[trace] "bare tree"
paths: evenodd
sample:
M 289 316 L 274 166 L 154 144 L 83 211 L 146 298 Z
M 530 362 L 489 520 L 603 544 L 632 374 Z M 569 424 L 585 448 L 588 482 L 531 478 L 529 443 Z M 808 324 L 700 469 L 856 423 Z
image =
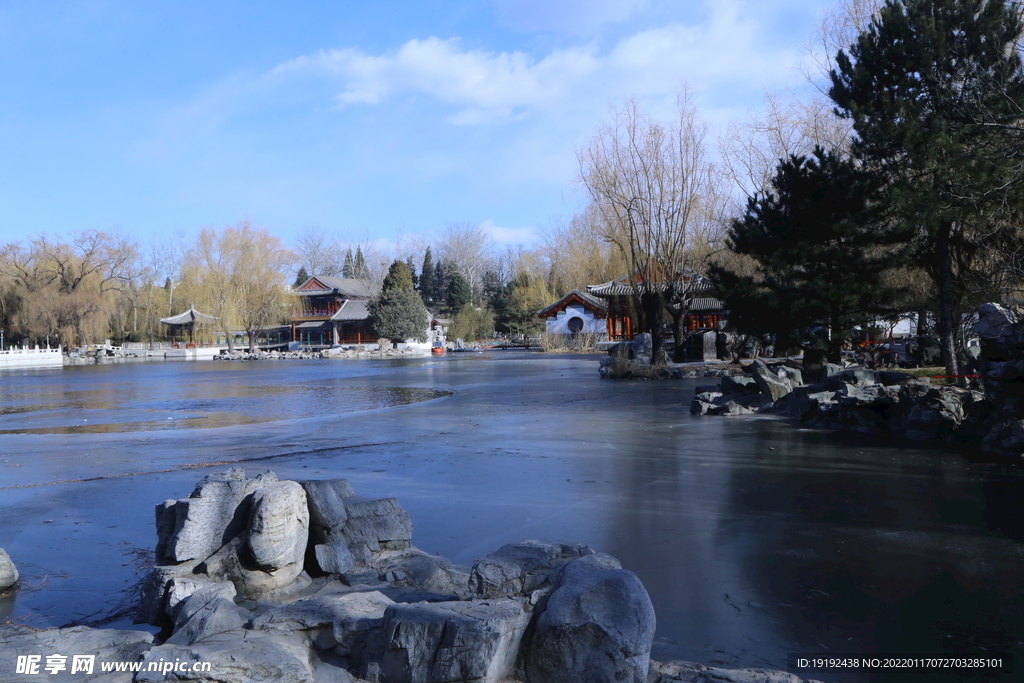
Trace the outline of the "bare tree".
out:
M 479 303 L 482 290 L 481 279 L 491 260 L 494 243 L 492 238 L 481 225 L 465 222 L 448 222 L 442 232 L 437 244 L 440 259 L 455 264 L 457 270 L 469 284 L 472 289 L 474 302 Z
M 326 230 L 317 225 L 305 226 L 296 241 L 294 251 L 296 255 L 297 267 L 304 267 L 310 275 L 341 277 L 343 264 L 344 248 L 337 236 L 330 235 Z
M 718 208 L 721 201 L 714 164 L 709 160 L 705 141 L 706 126 L 698 120 L 695 109 L 685 93 L 678 98 L 677 119 L 668 124 L 656 121 L 642 113 L 632 99 L 619 108 L 612 108 L 612 123 L 602 128 L 588 146 L 577 151 L 581 182 L 588 191 L 601 225 L 604 238 L 617 246 L 629 264 L 634 301 L 643 328 L 651 333 L 654 363 L 663 361 L 663 316 L 667 307 L 674 317 L 677 349 L 682 348 L 682 321 L 689 309 L 689 301 L 708 260 L 718 227 Z

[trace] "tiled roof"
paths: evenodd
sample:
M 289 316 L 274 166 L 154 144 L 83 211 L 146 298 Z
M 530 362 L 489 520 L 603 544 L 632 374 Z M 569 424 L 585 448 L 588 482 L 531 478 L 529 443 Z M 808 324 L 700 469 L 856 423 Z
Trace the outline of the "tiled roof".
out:
M 607 304 L 599 298 L 575 289 L 573 289 L 559 300 L 538 312 L 538 317 L 544 318 L 553 316 L 568 305 L 571 300 L 576 299 L 594 311 L 604 315 L 607 311 Z
M 331 321 L 359 321 L 366 320 L 369 316 L 366 300 L 346 300 L 336 313 L 331 317 Z
M 300 296 L 315 296 L 330 293 L 335 293 L 346 298 L 365 299 L 373 298 L 379 294 L 379 288 L 374 281 L 366 279 L 344 278 L 325 276 L 314 276 L 295 289 L 293 293 Z M 325 285 L 328 289 L 311 289 L 303 290 L 313 279 Z
M 159 321 L 168 325 L 184 325 L 196 322 L 213 322 L 218 320 L 217 317 L 204 314 L 191 307 L 188 310 L 180 314 L 166 318 L 163 318 Z

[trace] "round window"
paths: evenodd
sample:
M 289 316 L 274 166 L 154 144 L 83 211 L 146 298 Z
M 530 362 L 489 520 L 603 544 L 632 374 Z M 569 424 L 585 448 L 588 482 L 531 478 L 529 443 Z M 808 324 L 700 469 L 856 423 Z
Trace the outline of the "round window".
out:
M 581 332 L 584 326 L 584 320 L 577 316 L 576 316 L 569 319 L 567 325 L 570 332 L 574 334 Z

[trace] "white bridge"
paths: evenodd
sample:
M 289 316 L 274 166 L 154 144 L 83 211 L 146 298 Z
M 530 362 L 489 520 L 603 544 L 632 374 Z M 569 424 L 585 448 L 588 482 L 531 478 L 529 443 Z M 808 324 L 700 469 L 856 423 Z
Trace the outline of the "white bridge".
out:
M 0 350 L 0 369 L 31 367 L 61 367 L 63 363 L 63 356 L 61 346 L 56 348 L 22 347 L 13 347 Z

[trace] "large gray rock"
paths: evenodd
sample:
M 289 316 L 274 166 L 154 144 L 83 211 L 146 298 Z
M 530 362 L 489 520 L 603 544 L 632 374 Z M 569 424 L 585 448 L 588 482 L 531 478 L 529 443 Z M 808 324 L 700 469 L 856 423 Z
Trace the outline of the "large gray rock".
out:
M 569 562 L 594 553 L 589 547 L 578 544 L 563 544 L 532 540 L 528 540 L 519 543 L 509 544 L 475 562 L 470 573 L 470 590 L 479 597 L 521 596 L 543 587 L 551 587 L 554 576 L 560 568 Z
M 382 626 L 385 610 L 395 602 L 376 590 L 310 598 L 267 610 L 252 620 L 252 628 L 258 630 L 280 630 L 290 632 L 304 631 L 317 648 L 322 650 L 333 649 L 336 654 L 350 658 L 358 664 L 363 664 L 368 633 Z
M 270 472 L 248 481 L 241 468 L 233 468 L 224 473 L 211 475 L 202 479 L 188 498 L 165 501 L 156 507 L 156 523 L 158 535 L 156 554 L 158 562 L 179 562 L 205 559 L 215 552 L 229 540 L 243 531 L 248 520 L 248 510 L 242 505 L 246 497 L 256 489 L 276 481 L 276 477 Z
M 248 615 L 230 600 L 215 595 L 207 596 L 198 592 L 185 601 L 178 615 L 174 632 L 166 642 L 177 645 L 191 645 L 212 635 L 240 628 L 248 621 Z
M 314 554 L 317 565 L 321 571 L 331 574 L 341 574 L 349 571 L 356 567 L 357 563 L 347 544 L 342 542 L 320 543 L 314 547 Z
M 656 622 L 653 606 L 639 578 L 633 573 L 623 569 L 615 558 L 601 553 L 576 560 L 565 567 L 556 588 L 548 597 L 534 621 L 532 632 L 523 654 L 525 675 L 530 683 L 646 683 Z
M 398 587 L 407 587 L 441 596 L 470 597 L 466 594 L 469 572 L 466 568 L 455 567 L 449 560 L 413 548 L 402 553 L 378 560 L 375 564 L 380 579 Z
M 212 582 L 199 579 L 194 575 L 190 577 L 176 577 L 171 580 L 167 595 L 167 604 L 166 611 L 172 618 L 177 619 L 178 614 L 185 601 L 198 592 L 207 600 L 216 597 L 224 598 L 232 602 L 236 594 L 236 589 L 230 581 Z
M 977 311 L 979 318 L 975 326 L 975 331 L 981 341 L 980 358 L 989 361 L 1010 361 L 1020 359 L 1024 353 L 1024 343 L 1017 313 L 995 303 L 988 303 L 980 305 Z
M 126 630 L 96 629 L 82 626 L 62 629 L 39 630 L 19 625 L 0 625 L 0 679 L 12 681 L 69 683 L 89 681 L 102 679 L 106 683 L 122 682 L 127 683 L 132 680 L 132 673 L 127 673 L 120 677 L 101 672 L 100 662 L 116 661 L 137 662 L 145 652 L 153 646 L 153 636 L 147 632 Z M 15 675 L 18 656 L 42 656 L 37 675 Z M 51 675 L 45 671 L 46 655 L 57 654 L 68 656 L 66 663 L 67 670 Z M 74 663 L 73 658 L 75 654 L 94 655 L 92 674 L 88 674 L 81 670 L 71 673 Z
M 308 683 L 316 678 L 315 669 L 308 641 L 302 635 L 273 631 L 232 630 L 212 635 L 199 642 L 187 645 L 167 643 L 149 650 L 144 657 L 142 671 L 136 674 L 134 680 L 140 682 L 190 680 L 223 683 Z M 209 664 L 209 670 L 194 670 L 186 673 L 160 670 L 160 664 L 183 662 L 202 669 Z M 156 671 L 146 671 L 151 663 L 158 667 Z
M 255 566 L 269 572 L 285 572 L 295 577 L 301 572 L 308 538 L 309 515 L 306 503 L 306 493 L 300 485 L 293 481 L 279 481 L 254 491 L 249 528 L 248 543 Z
M 778 400 L 787 394 L 793 389 L 792 385 L 788 379 L 779 378 L 776 374 L 771 371 L 763 361 L 756 358 L 750 366 L 750 370 L 753 378 L 761 393 L 770 398 L 773 402 Z
M 347 543 L 352 554 L 358 562 L 365 564 L 371 561 L 375 555 L 384 550 L 403 550 L 410 547 L 413 530 L 411 519 L 395 498 L 370 499 L 354 496 L 345 500 L 347 522 L 328 537 L 330 541 L 341 540 Z
M 354 493 L 348 481 L 344 479 L 333 480 L 313 480 L 300 482 L 306 493 L 310 519 L 310 530 L 311 536 L 316 543 L 323 543 L 329 537 L 330 533 L 344 525 L 348 518 L 344 500 L 353 497 Z
M 430 603 L 395 604 L 386 609 L 382 631 L 383 649 L 377 676 L 372 664 L 367 677 L 389 683 L 457 683 L 468 681 L 483 683 L 498 683 L 505 680 L 513 671 L 521 639 L 529 621 L 525 598 L 498 598 L 500 599 Z
M 19 573 L 16 567 L 5 550 L 0 547 L 0 591 L 3 591 L 17 584 L 19 577 Z
M 759 389 L 753 377 L 744 375 L 728 375 L 722 378 L 720 388 L 722 393 L 729 394 L 756 393 Z
M 292 564 L 277 570 L 265 571 L 254 565 L 244 537 L 239 536 L 226 543 L 219 551 L 197 566 L 195 571 L 206 575 L 212 581 L 230 580 L 234 585 L 240 598 L 252 600 L 270 597 L 283 598 L 290 594 L 298 593 L 311 581 L 300 565 Z

